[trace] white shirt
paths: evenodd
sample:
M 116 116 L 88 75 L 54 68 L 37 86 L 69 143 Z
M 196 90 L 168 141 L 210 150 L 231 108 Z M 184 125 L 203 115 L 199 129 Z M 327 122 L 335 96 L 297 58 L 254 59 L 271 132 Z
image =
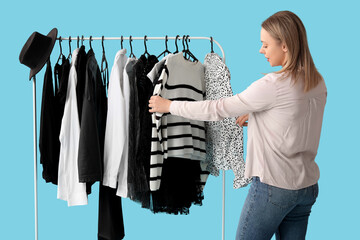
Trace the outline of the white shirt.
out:
M 123 153 L 121 157 L 121 165 L 119 169 L 118 180 L 118 184 L 117 191 L 116 195 L 126 198 L 128 197 L 128 185 L 127 181 L 128 171 L 128 166 L 129 144 L 129 111 L 130 91 L 130 87 L 129 78 L 127 73 L 125 70 L 128 63 L 134 59 L 132 58 L 127 58 L 123 69 L 123 73 L 122 82 L 120 82 L 120 86 L 121 86 L 125 110 L 124 114 L 125 120 L 124 119 L 125 129 L 125 136 L 126 136 L 124 144 L 124 149 Z
M 75 63 L 79 49 L 74 49 L 72 56 L 72 61 L 69 75 L 66 99 L 59 138 L 60 142 L 59 171 L 58 169 L 58 188 L 57 197 L 68 202 L 68 206 L 85 205 L 88 203 L 86 189 L 86 183 L 79 183 L 78 166 L 78 153 L 80 133 L 80 126 L 78 112 L 76 91 L 77 79 L 77 75 L 75 67 Z
M 172 102 L 170 106 L 171 114 L 199 120 L 220 120 L 226 117 L 235 117 L 249 113 L 247 152 L 245 172 L 245 177 L 258 176 L 262 182 L 277 187 L 296 190 L 310 186 L 316 183 L 319 178 L 319 169 L 314 160 L 318 149 L 324 111 L 327 95 L 327 89 L 323 80 L 316 87 L 304 94 L 303 88 L 304 84 L 300 80 L 296 85 L 292 85 L 290 76 L 281 80 L 280 78 L 283 74 L 270 73 L 253 83 L 243 92 L 234 96 L 218 100 L 194 102 Z
M 119 180 L 120 188 L 127 185 L 127 179 L 124 179 L 125 161 L 122 157 L 125 153 L 125 149 L 127 146 L 125 143 L 127 138 L 126 131 L 126 112 L 123 91 L 123 73 L 124 67 L 127 61 L 126 49 L 122 49 L 117 52 L 111 72 L 108 91 L 108 109 L 105 135 L 104 150 L 104 168 L 103 185 L 108 186 L 115 189 Z M 121 196 L 126 198 L 126 188 L 119 191 Z

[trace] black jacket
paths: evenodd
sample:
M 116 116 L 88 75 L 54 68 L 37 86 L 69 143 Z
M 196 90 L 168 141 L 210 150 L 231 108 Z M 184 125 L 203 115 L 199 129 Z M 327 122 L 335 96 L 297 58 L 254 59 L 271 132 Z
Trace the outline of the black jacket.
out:
M 42 100 L 41 110 L 40 125 L 39 147 L 40 153 L 40 162 L 43 166 L 43 170 L 42 175 L 46 182 L 51 182 L 57 185 L 57 173 L 59 157 L 58 154 L 56 157 L 56 142 L 54 136 L 56 127 L 55 120 L 55 103 L 53 85 L 52 73 L 50 60 L 48 60 L 46 70 L 44 77 Z
M 102 180 L 103 166 L 103 153 L 107 107 L 106 86 L 103 84 L 99 67 L 95 58 L 94 52 L 91 48 L 87 54 L 86 70 L 85 75 L 85 85 L 81 117 L 81 124 L 78 158 L 79 181 L 82 182 L 92 183 Z

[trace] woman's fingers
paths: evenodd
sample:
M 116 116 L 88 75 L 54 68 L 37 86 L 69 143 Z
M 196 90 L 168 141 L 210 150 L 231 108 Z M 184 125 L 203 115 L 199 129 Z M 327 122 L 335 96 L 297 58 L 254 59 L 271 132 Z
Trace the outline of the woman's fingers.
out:
M 243 123 L 244 116 L 239 116 L 236 121 L 236 125 L 237 124 L 240 126 L 242 126 L 242 121 Z
M 148 105 L 150 109 L 149 108 L 149 112 L 154 112 L 154 97 L 155 97 L 157 96 L 152 96 L 149 101 L 149 105 Z
M 159 96 L 152 96 L 149 101 L 149 112 L 153 113 L 154 112 L 158 112 L 162 113 L 169 112 L 169 108 L 171 101 L 163 98 Z
M 152 96 L 149 101 L 149 105 L 148 105 L 150 109 L 149 108 L 149 112 L 156 112 L 156 104 L 159 97 L 160 96 Z
M 237 124 L 240 126 L 248 126 L 248 123 L 246 122 L 248 119 L 248 114 L 240 116 L 239 116 L 236 121 L 236 125 Z

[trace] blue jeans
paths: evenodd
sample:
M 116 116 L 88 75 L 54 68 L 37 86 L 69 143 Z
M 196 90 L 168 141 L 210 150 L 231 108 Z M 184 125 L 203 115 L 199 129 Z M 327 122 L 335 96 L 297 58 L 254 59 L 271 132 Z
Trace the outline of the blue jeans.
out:
M 276 187 L 260 182 L 259 177 L 254 177 L 243 207 L 240 218 L 236 236 L 236 240 L 264 240 L 271 239 L 275 232 L 277 240 L 301 240 L 305 239 L 309 215 L 318 195 L 318 183 L 309 187 L 297 190 L 289 190 Z

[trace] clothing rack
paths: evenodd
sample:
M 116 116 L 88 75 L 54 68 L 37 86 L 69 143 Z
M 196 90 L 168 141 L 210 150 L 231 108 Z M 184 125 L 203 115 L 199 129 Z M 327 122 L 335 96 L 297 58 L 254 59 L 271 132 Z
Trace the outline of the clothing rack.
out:
M 149 40 L 164 40 L 168 39 L 175 40 L 181 40 L 185 38 L 187 39 L 204 40 L 210 40 L 211 44 L 216 43 L 220 49 L 222 53 L 222 60 L 225 64 L 225 54 L 223 49 L 221 45 L 215 40 L 211 37 L 191 37 L 187 36 L 180 37 L 182 36 L 172 37 L 146 37 L 148 36 L 140 37 L 91 37 L 93 36 L 87 37 L 70 37 L 66 38 L 60 37 L 55 40 L 82 40 L 80 41 L 89 40 Z M 34 183 L 35 217 L 35 240 L 38 240 L 38 203 L 37 196 L 38 198 L 37 181 L 37 129 L 36 110 L 37 112 L 36 105 L 36 75 L 33 78 L 33 124 L 34 146 Z M 226 171 L 222 170 L 222 185 L 223 189 L 222 194 L 222 240 L 225 240 L 225 172 Z

